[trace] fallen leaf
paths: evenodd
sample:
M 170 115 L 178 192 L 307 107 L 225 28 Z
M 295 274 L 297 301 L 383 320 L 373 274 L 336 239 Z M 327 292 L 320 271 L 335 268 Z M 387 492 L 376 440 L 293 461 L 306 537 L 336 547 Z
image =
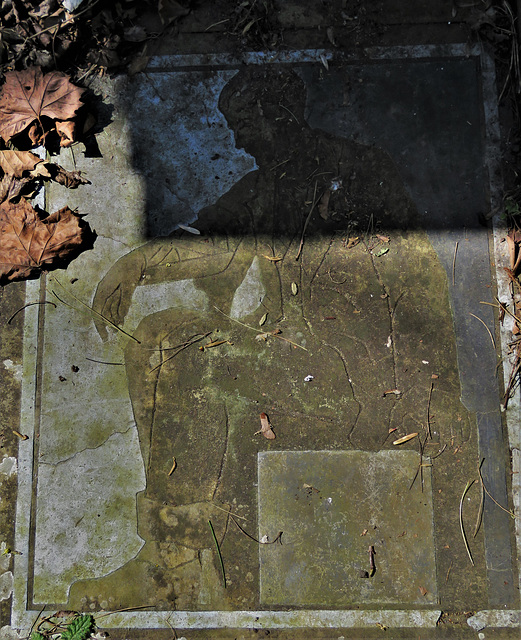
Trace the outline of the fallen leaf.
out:
M 276 438 L 275 434 L 272 429 L 268 416 L 264 412 L 260 414 L 261 428 L 257 433 L 261 433 L 264 437 L 271 440 Z
M 348 249 L 352 248 L 360 243 L 359 237 L 352 237 L 348 239 L 347 244 L 345 244 L 345 248 Z
M 390 248 L 386 247 L 382 249 L 375 254 L 374 253 L 375 257 L 380 257 L 386 254 L 389 250 L 389 249 Z
M 80 185 L 87 184 L 91 184 L 89 180 L 82 176 L 80 171 L 68 171 L 64 169 L 58 165 L 51 165 L 51 168 L 57 167 L 56 168 L 54 175 L 50 174 L 54 181 L 67 187 L 72 189 L 76 188 Z
M 402 437 L 398 439 L 393 442 L 393 445 L 400 445 L 412 439 L 418 435 L 418 434 L 419 433 L 415 432 Z
M 45 129 L 42 122 L 42 117 L 60 121 L 72 119 L 83 104 L 80 99 L 85 90 L 70 83 L 68 76 L 61 72 L 55 71 L 43 75 L 41 67 L 34 67 L 21 71 L 13 71 L 5 73 L 5 82 L 0 91 L 0 135 L 6 143 L 30 126 L 29 135 L 34 144 L 42 143 L 45 137 Z
M 366 536 L 368 532 L 368 529 L 364 529 L 360 535 L 360 537 Z
M 0 206 L 0 286 L 12 281 L 37 277 L 42 271 L 64 266 L 86 248 L 93 236 L 88 224 L 79 216 L 66 207 L 44 218 L 36 211 L 31 206 L 26 200 L 22 199 L 18 204 L 3 202 Z
M 259 326 L 263 326 L 267 320 L 268 317 L 268 313 L 265 313 L 261 318 L 259 322 Z
M 291 289 L 292 295 L 296 296 L 298 292 L 298 287 L 296 283 L 294 282 L 292 282 L 291 285 Z
M 44 161 L 36 155 L 28 151 L 4 150 L 0 150 L 0 168 L 4 173 L 6 175 L 13 176 L 17 178 L 22 178 L 24 172 L 32 172 L 38 164 Z
M 377 239 L 384 243 L 389 243 L 390 241 L 390 237 L 377 234 L 376 235 Z
M 422 585 L 421 587 L 420 585 L 419 590 L 422 596 L 426 596 L 428 592 Z
M 29 178 L 16 179 L 14 176 L 4 175 L 0 183 L 0 203 L 7 201 L 12 201 L 17 199 L 25 189 L 32 179 L 28 177 Z
M 65 148 L 71 146 L 75 140 L 75 129 L 76 125 L 74 121 L 70 120 L 65 121 L 56 121 L 55 124 L 56 130 L 60 138 L 60 146 Z

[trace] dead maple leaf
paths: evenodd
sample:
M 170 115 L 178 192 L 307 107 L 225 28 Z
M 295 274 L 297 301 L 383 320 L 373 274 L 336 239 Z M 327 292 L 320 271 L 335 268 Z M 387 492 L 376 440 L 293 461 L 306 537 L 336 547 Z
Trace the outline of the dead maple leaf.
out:
M 256 434 L 261 433 L 265 438 L 270 439 L 275 439 L 275 434 L 272 429 L 268 416 L 264 412 L 260 414 L 261 427 L 260 431 L 257 431 Z
M 29 151 L 0 150 L 0 173 L 4 172 L 2 184 L 5 186 L 0 191 L 4 197 L 0 197 L 0 202 L 6 199 L 12 199 L 18 196 L 21 190 L 32 180 L 37 178 L 50 179 L 69 188 L 75 188 L 82 184 L 91 184 L 88 180 L 82 176 L 80 171 L 68 171 L 59 165 L 45 161 Z M 37 184 L 32 184 L 34 191 Z M 28 194 L 24 190 L 24 195 Z
M 28 134 L 33 145 L 41 144 L 50 128 L 42 123 L 42 117 L 60 121 L 71 120 L 83 104 L 80 99 L 85 90 L 72 84 L 66 74 L 56 71 L 51 72 L 44 75 L 40 67 L 33 67 L 22 71 L 13 71 L 5 73 L 5 82 L 0 91 L 0 135 L 6 143 L 29 127 Z M 68 133 L 59 133 L 63 140 L 68 144 Z M 60 125 L 63 130 L 62 121 Z
M 32 179 L 28 178 L 17 179 L 13 176 L 5 174 L 0 182 L 0 203 L 7 201 L 13 201 L 20 197 L 26 190 Z
M 5 150 L 0 150 L 0 168 L 4 174 L 18 178 L 22 178 L 24 173 L 33 171 L 37 165 L 44 161 L 36 155 L 27 151 Z
M 37 277 L 42 271 L 64 266 L 72 259 L 89 246 L 94 236 L 89 225 L 67 207 L 63 208 L 44 219 L 24 198 L 18 203 L 3 202 L 0 206 L 0 287 L 11 281 Z

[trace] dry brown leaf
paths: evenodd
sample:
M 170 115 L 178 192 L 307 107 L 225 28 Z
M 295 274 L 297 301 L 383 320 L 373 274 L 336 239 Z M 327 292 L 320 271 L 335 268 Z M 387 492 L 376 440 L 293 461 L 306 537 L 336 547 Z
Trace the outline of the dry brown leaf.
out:
M 55 124 L 56 130 L 60 138 L 60 147 L 68 147 L 72 145 L 75 140 L 75 135 L 76 123 L 70 119 L 66 121 L 56 121 Z
M 268 416 L 264 412 L 260 414 L 261 428 L 260 432 L 256 432 L 261 434 L 266 438 L 271 440 L 276 438 L 275 434 L 272 429 Z
M 38 164 L 44 162 L 38 156 L 28 151 L 4 150 L 0 150 L 0 169 L 7 175 L 22 178 L 24 171 L 32 172 Z
M 17 205 L 7 202 L 0 203 L 0 287 L 11 281 L 27 279 L 38 276 L 41 271 L 63 266 L 84 249 L 92 235 L 89 225 L 67 207 L 65 207 L 43 219 L 23 198 Z
M 33 67 L 22 71 L 13 71 L 5 73 L 5 82 L 0 91 L 0 135 L 6 143 L 14 137 L 29 127 L 28 134 L 33 144 L 40 144 L 45 136 L 41 118 L 44 117 L 60 121 L 72 119 L 83 104 L 80 99 L 85 90 L 72 84 L 64 73 L 54 71 L 43 75 L 41 67 Z
M 52 177 L 54 181 L 67 187 L 72 189 L 76 188 L 80 185 L 87 184 L 91 184 L 89 180 L 82 176 L 80 171 L 68 171 L 64 169 L 58 165 L 52 165 L 53 170 L 56 167 L 54 175 Z
M 418 435 L 417 431 L 416 433 L 411 433 L 398 439 L 393 442 L 393 445 L 399 445 L 404 443 L 412 439 Z
M 419 590 L 422 596 L 426 596 L 427 595 L 428 591 L 425 587 L 421 586 L 419 586 Z
M 10 176 L 5 174 L 0 182 L 0 203 L 17 199 L 25 188 L 27 184 L 31 182 L 31 178 L 16 179 L 14 176 Z

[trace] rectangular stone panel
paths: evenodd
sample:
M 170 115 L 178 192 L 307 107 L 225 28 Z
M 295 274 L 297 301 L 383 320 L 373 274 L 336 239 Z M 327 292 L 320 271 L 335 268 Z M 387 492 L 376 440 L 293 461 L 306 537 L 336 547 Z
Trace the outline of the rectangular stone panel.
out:
M 409 488 L 419 463 L 419 456 L 415 451 L 386 450 L 378 452 L 350 451 L 307 451 L 263 452 L 258 455 L 259 490 L 259 538 L 268 535 L 272 538 L 282 530 L 282 544 L 260 544 L 260 581 L 261 601 L 263 605 L 310 606 L 355 606 L 360 603 L 425 605 L 437 602 L 431 482 L 430 467 L 423 467 L 423 493 L 418 483 Z M 370 547 L 374 548 L 374 575 L 370 563 Z

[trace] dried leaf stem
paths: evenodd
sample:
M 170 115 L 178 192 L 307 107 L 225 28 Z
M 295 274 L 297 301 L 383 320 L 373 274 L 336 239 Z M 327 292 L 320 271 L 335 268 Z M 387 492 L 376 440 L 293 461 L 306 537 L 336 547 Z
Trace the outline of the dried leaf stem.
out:
M 16 317 L 16 315 L 26 308 L 30 306 L 37 305 L 51 304 L 55 309 L 57 306 L 56 304 L 50 301 L 44 301 L 42 302 L 36 302 L 28 303 L 23 306 L 19 309 L 8 319 L 7 324 L 10 324 L 12 320 Z
M 475 566 L 471 551 L 469 546 L 463 523 L 463 501 L 470 487 L 474 484 L 475 480 L 471 480 L 473 481 L 468 481 L 466 485 L 460 500 L 459 507 L 459 518 L 460 528 L 462 536 L 468 556 L 472 566 Z
M 455 275 L 456 259 L 459 242 L 457 241 L 456 240 L 454 251 L 452 269 L 452 280 L 453 288 L 455 285 Z
M 208 520 L 209 525 L 212 535 L 213 539 L 215 543 L 219 558 L 223 577 L 224 588 L 228 587 L 227 586 L 226 581 L 226 576 L 225 571 L 224 564 L 220 548 L 211 520 Z
M 315 181 L 314 191 L 312 204 L 309 212 L 306 219 L 302 230 L 299 248 L 295 257 L 296 262 L 298 260 L 301 254 L 303 247 L 304 243 L 305 233 L 313 212 L 316 206 L 320 200 L 323 194 L 321 194 L 320 198 L 316 198 L 317 188 L 319 182 Z
M 483 490 L 486 494 L 501 510 L 510 515 L 512 519 L 517 519 L 515 513 L 507 509 L 497 502 L 487 489 L 482 476 L 481 469 L 484 459 L 483 459 L 478 467 L 478 471 L 480 480 Z
M 52 279 L 67 293 L 78 302 L 83 306 L 88 309 L 98 317 L 111 326 L 128 337 L 135 341 L 136 343 L 141 344 L 141 341 L 136 338 L 132 335 L 120 327 L 90 306 L 84 302 L 67 289 L 61 282 L 57 280 L 54 276 Z M 68 306 L 74 309 L 74 307 L 63 300 L 51 289 L 51 292 L 59 301 Z
M 480 476 L 481 495 L 480 502 L 474 530 L 473 537 L 475 538 L 479 530 L 482 520 L 484 504 L 484 498 L 485 494 L 484 490 L 484 486 L 481 475 L 481 467 L 484 461 L 484 457 L 478 466 L 478 472 Z
M 220 309 L 218 307 L 214 306 L 215 309 L 230 320 L 237 323 L 242 326 L 256 332 L 258 335 L 260 331 L 256 328 L 246 324 L 230 316 L 225 313 Z M 306 348 L 284 337 L 274 333 L 269 334 L 273 336 L 303 350 L 308 351 Z
M 274 544 L 278 541 L 281 545 L 282 543 L 281 537 L 284 532 L 280 531 L 276 538 L 270 542 L 264 542 L 256 538 L 250 534 L 235 520 L 233 516 L 230 515 L 231 519 L 243 534 L 253 541 L 259 544 Z
M 481 318 L 474 314 L 469 312 L 469 315 L 480 321 L 487 331 L 493 346 L 494 350 L 496 349 L 496 345 L 493 337 L 491 332 L 489 328 L 486 324 Z
M 150 370 L 149 373 L 153 372 L 159 368 L 167 362 L 172 359 L 182 351 L 192 345 L 202 340 L 211 334 L 213 332 L 208 332 L 204 334 L 196 334 L 192 337 L 186 342 L 179 346 L 179 348 L 171 355 L 167 358 L 163 360 L 157 365 Z

